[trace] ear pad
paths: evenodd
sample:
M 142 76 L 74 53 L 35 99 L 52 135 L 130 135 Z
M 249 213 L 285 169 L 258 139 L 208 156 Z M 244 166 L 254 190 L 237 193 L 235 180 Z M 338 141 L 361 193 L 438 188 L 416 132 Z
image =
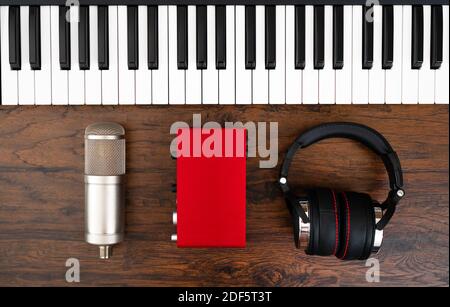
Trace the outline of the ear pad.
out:
M 369 257 L 374 243 L 375 227 L 375 214 L 372 200 L 369 195 L 360 193 L 348 192 L 343 192 L 339 194 L 340 204 L 340 245 L 336 256 L 343 260 L 351 260 L 356 259 L 363 260 Z
M 340 229 L 339 224 L 339 212 L 338 195 L 333 190 L 327 189 L 316 189 L 308 191 L 308 195 L 310 203 L 310 236 L 309 245 L 306 251 L 307 254 L 314 255 L 326 256 L 335 254 L 339 248 L 339 233 Z
M 292 219 L 293 231 L 294 237 L 294 241 L 296 248 L 299 248 L 299 234 L 300 226 L 299 222 L 300 216 L 297 212 L 296 210 L 291 210 L 291 208 L 289 208 L 291 215 Z

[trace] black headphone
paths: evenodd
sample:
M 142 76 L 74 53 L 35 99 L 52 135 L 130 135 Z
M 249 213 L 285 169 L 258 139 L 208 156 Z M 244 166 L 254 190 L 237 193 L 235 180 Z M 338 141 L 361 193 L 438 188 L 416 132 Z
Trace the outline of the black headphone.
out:
M 286 203 L 293 219 L 294 237 L 297 248 L 305 247 L 306 254 L 323 256 L 334 255 L 343 260 L 349 260 L 356 259 L 363 260 L 368 258 L 372 252 L 377 252 L 381 246 L 383 235 L 383 229 L 392 217 L 395 211 L 397 204 L 405 194 L 403 188 L 403 177 L 399 158 L 385 138 L 379 133 L 373 129 L 363 125 L 352 123 L 327 123 L 315 127 L 300 135 L 288 150 L 282 166 L 279 183 L 284 194 Z M 370 195 L 353 192 L 344 192 L 338 193 L 333 190 L 320 188 L 308 190 L 307 196 L 300 197 L 293 194 L 288 185 L 288 173 L 291 162 L 296 152 L 301 148 L 305 148 L 315 143 L 327 138 L 345 138 L 357 141 L 365 145 L 381 157 L 389 176 L 390 191 L 386 200 L 381 204 L 371 199 Z

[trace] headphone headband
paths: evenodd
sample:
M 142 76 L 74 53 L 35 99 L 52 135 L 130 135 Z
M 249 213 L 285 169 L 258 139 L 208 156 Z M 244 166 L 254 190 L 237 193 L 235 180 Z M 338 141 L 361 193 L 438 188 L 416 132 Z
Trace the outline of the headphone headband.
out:
M 280 185 L 283 192 L 288 203 L 291 203 L 291 207 L 298 210 L 293 201 L 293 196 L 289 189 L 287 178 L 290 165 L 294 156 L 299 149 L 307 147 L 325 139 L 334 138 L 345 138 L 354 140 L 364 145 L 381 157 L 389 176 L 390 191 L 386 200 L 380 207 L 386 211 L 382 218 L 377 224 L 377 229 L 381 230 L 386 226 L 395 211 L 395 206 L 404 195 L 403 186 L 403 176 L 399 158 L 387 140 L 377 131 L 369 127 L 360 124 L 341 122 L 336 123 L 329 123 L 320 125 L 312 128 L 299 136 L 289 149 L 287 153 L 281 169 Z M 300 216 L 305 223 L 309 222 L 303 211 Z

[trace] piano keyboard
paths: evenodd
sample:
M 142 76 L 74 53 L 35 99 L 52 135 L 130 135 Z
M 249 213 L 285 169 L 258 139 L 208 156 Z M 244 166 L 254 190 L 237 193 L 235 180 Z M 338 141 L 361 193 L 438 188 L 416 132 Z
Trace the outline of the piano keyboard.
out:
M 180 5 L 153 5 L 155 1 L 129 1 L 122 5 L 94 5 L 60 6 L 65 1 L 21 1 L 28 5 L 17 6 L 15 1 L 0 0 L 1 105 L 106 105 L 129 104 L 157 105 L 172 104 L 394 104 L 449 103 L 449 15 L 448 2 L 438 1 L 425 5 L 386 4 L 367 7 L 358 2 L 354 5 L 339 5 L 337 1 L 327 1 L 335 5 L 310 5 L 305 1 L 267 1 L 267 6 L 256 0 L 256 5 L 241 5 L 237 2 L 220 5 Z M 97 0 L 86 4 L 103 4 Z

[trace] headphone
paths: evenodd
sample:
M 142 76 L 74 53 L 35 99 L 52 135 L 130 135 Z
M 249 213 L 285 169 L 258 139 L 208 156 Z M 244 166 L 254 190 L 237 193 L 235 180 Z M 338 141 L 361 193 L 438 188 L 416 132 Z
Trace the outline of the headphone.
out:
M 363 260 L 368 258 L 372 252 L 376 253 L 380 249 L 383 238 L 383 230 L 395 213 L 396 205 L 405 195 L 403 188 L 403 176 L 399 158 L 385 138 L 379 133 L 373 129 L 359 124 L 341 122 L 343 123 L 328 123 L 317 126 L 300 135 L 288 150 L 282 166 L 279 183 L 287 205 L 293 220 L 294 238 L 297 248 L 305 248 L 306 254 L 324 256 L 333 255 L 343 260 L 351 260 L 356 259 Z M 352 192 L 344 192 L 338 193 L 331 189 L 315 188 L 308 191 L 306 196 L 297 196 L 290 189 L 288 185 L 288 172 L 293 158 L 297 151 L 328 138 L 344 138 L 353 140 L 363 144 L 377 154 L 382 160 L 389 176 L 390 191 L 385 201 L 381 204 L 375 201 L 367 194 Z

